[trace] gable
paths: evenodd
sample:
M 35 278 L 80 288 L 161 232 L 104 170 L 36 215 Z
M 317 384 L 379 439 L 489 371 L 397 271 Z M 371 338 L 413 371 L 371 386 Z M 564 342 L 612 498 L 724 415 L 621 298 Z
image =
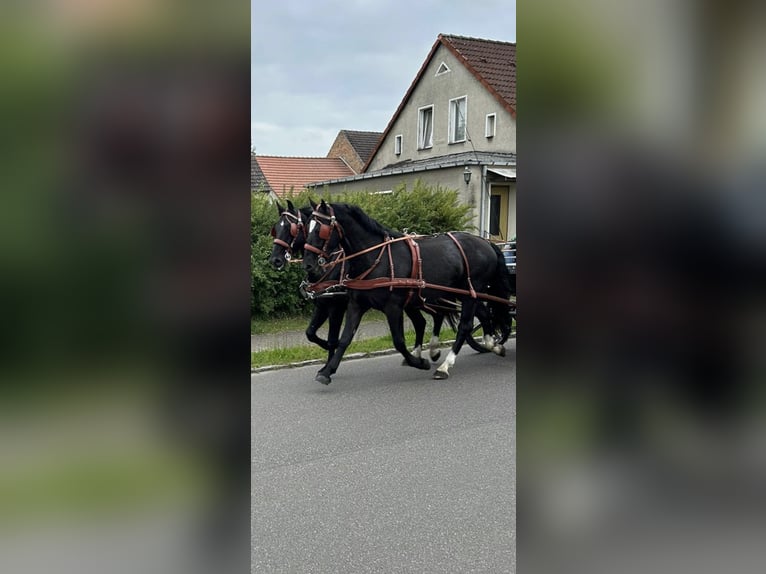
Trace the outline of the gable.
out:
M 377 146 L 364 166 L 363 171 L 368 171 L 374 162 L 379 165 L 382 161 L 375 161 L 382 146 L 391 146 L 394 136 L 392 130 L 416 91 L 431 81 L 453 76 L 460 71 L 474 79 L 473 83 L 495 101 L 497 106 L 515 120 L 516 110 L 516 44 L 514 43 L 440 34 L 435 42 L 417 74 L 388 124 Z M 466 95 L 466 92 L 452 96 Z

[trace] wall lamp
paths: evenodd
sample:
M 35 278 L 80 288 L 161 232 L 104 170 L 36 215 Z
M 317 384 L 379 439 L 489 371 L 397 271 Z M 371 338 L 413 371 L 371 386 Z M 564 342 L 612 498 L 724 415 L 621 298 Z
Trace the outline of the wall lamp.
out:
M 468 166 L 466 166 L 463 173 L 464 180 L 466 184 L 466 185 L 470 183 L 472 173 Z

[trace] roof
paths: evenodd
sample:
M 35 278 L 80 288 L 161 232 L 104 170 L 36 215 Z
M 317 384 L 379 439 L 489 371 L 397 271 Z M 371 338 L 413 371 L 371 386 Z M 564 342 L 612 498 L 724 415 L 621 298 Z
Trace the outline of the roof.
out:
M 251 153 L 251 191 L 259 191 L 270 192 L 271 189 L 256 159 L 256 155 Z
M 512 153 L 486 152 L 479 152 L 469 151 L 454 154 L 432 157 L 419 160 L 408 160 L 389 165 L 380 170 L 358 174 L 330 180 L 318 180 L 310 182 L 312 187 L 316 187 L 328 184 L 356 181 L 398 174 L 410 173 L 454 167 L 463 167 L 467 165 L 504 166 L 516 166 L 516 154 Z
M 368 168 L 369 164 L 405 106 L 439 47 L 443 46 L 452 53 L 497 100 L 512 116 L 516 117 L 516 43 L 460 36 L 439 34 L 429 53 L 387 126 L 381 138 L 365 164 L 363 172 Z
M 267 156 L 256 155 L 255 159 L 264 176 L 269 188 L 279 197 L 284 197 L 294 188 L 295 192 L 300 192 L 307 183 L 323 179 L 335 179 L 349 176 L 355 174 L 341 158 L 293 157 Z
M 498 100 L 502 104 L 515 116 L 516 104 L 516 44 L 512 43 L 458 36 L 446 35 L 440 35 L 441 43 L 456 56 Z
M 363 164 L 365 164 L 371 156 L 382 136 L 384 132 L 341 130 L 341 133 L 345 135 L 351 146 L 353 147 Z

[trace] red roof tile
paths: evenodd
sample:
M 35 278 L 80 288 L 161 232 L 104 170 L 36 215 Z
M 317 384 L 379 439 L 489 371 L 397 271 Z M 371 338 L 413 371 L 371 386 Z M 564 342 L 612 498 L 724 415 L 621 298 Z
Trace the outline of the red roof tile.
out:
M 450 35 L 440 35 L 443 44 L 492 92 L 504 103 L 511 108 L 511 113 L 515 115 L 516 105 L 516 44 L 513 43 Z
M 297 193 L 304 189 L 305 185 L 310 182 L 331 180 L 354 175 L 353 171 L 341 158 L 291 157 L 267 156 L 257 155 L 255 158 L 269 186 L 278 197 L 284 197 L 293 189 Z

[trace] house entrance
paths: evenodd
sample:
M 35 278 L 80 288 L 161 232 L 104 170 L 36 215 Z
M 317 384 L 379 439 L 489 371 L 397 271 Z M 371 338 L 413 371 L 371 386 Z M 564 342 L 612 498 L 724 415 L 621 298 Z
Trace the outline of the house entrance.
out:
M 505 241 L 509 240 L 509 206 L 510 186 L 506 185 L 492 185 L 490 192 L 489 227 L 490 240 L 495 241 Z

